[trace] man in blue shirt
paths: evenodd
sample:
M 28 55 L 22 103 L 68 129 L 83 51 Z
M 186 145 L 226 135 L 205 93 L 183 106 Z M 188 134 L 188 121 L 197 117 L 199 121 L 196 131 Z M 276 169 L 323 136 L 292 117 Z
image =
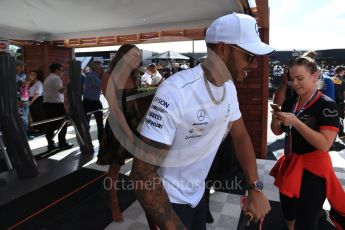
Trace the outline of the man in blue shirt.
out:
M 324 73 L 321 73 L 321 77 L 320 78 L 322 82 L 322 85 L 321 92 L 332 99 L 334 101 L 336 100 L 335 95 L 335 86 L 331 77 L 328 75 Z
M 338 66 L 335 68 L 335 72 L 336 74 L 333 80 L 334 85 L 335 89 L 335 101 L 337 105 L 340 119 L 340 126 L 339 133 L 339 137 L 343 138 L 345 136 L 344 129 L 344 111 L 345 107 L 344 104 L 345 84 L 344 80 L 345 70 L 345 66 Z
M 98 61 L 94 61 L 91 66 L 91 72 L 87 73 L 84 84 L 84 88 L 83 105 L 84 109 L 87 119 L 88 124 L 93 113 L 96 120 L 98 132 L 98 139 L 100 144 L 103 136 L 104 125 L 103 127 L 103 112 L 100 110 L 103 109 L 102 104 L 100 100 L 101 86 L 101 78 L 103 70 L 102 63 Z

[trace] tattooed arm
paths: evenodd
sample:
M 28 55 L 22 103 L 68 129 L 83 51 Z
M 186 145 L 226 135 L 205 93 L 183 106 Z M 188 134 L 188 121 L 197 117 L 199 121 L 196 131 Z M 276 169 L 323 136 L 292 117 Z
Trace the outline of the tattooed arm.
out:
M 134 158 L 130 178 L 134 182 L 135 192 L 140 203 L 151 220 L 158 225 L 160 229 L 168 230 L 173 229 L 175 230 L 186 229 L 182 222 L 177 215 L 172 207 L 168 196 L 165 190 L 160 177 L 157 171 L 160 164 L 164 160 L 169 148 L 169 146 L 150 140 L 146 138 L 142 137 L 143 141 L 140 145 L 139 149 L 145 149 L 149 155 L 140 154 L 140 160 L 137 156 L 138 152 L 136 152 L 136 156 Z

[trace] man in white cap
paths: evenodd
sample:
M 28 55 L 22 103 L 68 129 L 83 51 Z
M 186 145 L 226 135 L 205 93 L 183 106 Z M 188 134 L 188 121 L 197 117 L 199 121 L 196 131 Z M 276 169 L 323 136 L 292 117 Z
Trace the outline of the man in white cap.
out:
M 151 228 L 158 225 L 160 229 L 206 229 L 206 219 L 205 180 L 220 143 L 229 132 L 233 138 L 236 155 L 243 169 L 247 181 L 248 199 L 244 207 L 244 212 L 250 212 L 256 221 L 264 217 L 270 211 L 270 205 L 262 192 L 263 184 L 258 176 L 255 153 L 250 138 L 244 125 L 239 106 L 234 82 L 239 82 L 246 78 L 248 72 L 257 67 L 256 56 L 271 54 L 275 49 L 260 41 L 257 22 L 252 16 L 234 13 L 216 19 L 209 27 L 206 32 L 207 58 L 204 63 L 193 68 L 176 73 L 161 84 L 156 93 L 149 110 L 139 130 L 143 140 L 140 147 L 143 153 L 136 151 L 130 177 L 135 183 L 137 196 L 147 215 Z M 152 186 L 144 186 L 150 181 Z M 147 143 L 154 147 L 147 148 Z

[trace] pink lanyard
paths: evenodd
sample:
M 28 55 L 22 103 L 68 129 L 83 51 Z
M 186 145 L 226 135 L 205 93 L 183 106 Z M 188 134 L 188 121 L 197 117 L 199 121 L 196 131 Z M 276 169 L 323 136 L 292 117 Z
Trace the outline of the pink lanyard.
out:
M 285 138 L 284 153 L 287 157 L 291 156 L 292 152 L 292 128 L 290 125 L 288 128 L 287 134 L 286 132 Z M 302 107 L 297 113 L 296 111 L 300 100 L 300 96 L 299 96 L 297 101 L 293 107 L 292 112 L 296 115 L 297 119 L 303 112 L 309 104 L 317 95 L 318 91 L 316 90 L 313 94 Z
M 307 106 L 316 96 L 318 92 L 317 89 L 313 94 L 307 101 L 300 110 L 296 113 L 297 108 L 300 100 L 300 96 L 299 95 L 298 99 L 293 108 L 293 111 L 292 112 L 297 116 L 295 117 L 299 117 L 299 115 L 303 113 L 303 112 Z

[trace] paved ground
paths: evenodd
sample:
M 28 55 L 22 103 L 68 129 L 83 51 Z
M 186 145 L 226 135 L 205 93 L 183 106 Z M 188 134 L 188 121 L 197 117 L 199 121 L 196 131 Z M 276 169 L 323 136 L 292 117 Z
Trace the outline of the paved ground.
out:
M 74 132 L 73 127 L 68 127 L 67 141 L 75 143 L 75 147 L 52 156 L 39 162 L 40 178 L 30 181 L 20 181 L 16 179 L 15 173 L 12 172 L 0 174 L 0 179 L 4 178 L 9 182 L 7 187 L 0 188 L 0 205 L 25 193 L 59 178 L 80 167 L 88 167 L 104 171 L 108 170 L 106 166 L 99 166 L 95 164 L 95 155 L 85 159 L 79 154 Z M 237 195 L 219 192 L 216 192 L 211 195 L 211 201 L 210 206 L 215 221 L 212 225 L 208 225 L 208 229 L 215 229 L 219 230 L 224 229 L 237 229 L 238 220 L 240 215 L 239 196 Z M 121 224 L 113 222 L 109 223 L 109 226 L 105 229 L 148 229 L 144 213 L 138 202 L 136 202 L 124 212 L 125 221 Z M 257 159 L 260 178 L 261 177 L 265 183 L 265 187 L 264 191 L 269 200 L 278 201 L 278 192 L 273 183 L 273 178 L 268 175 L 269 171 L 275 163 L 275 160 L 263 160 Z M 330 153 L 335 171 L 345 190 L 345 150 L 340 151 L 331 151 Z M 268 149 L 276 158 L 282 153 L 283 140 L 283 136 L 274 136 L 268 127 Z M 35 155 L 40 154 L 46 150 L 46 141 L 44 135 L 30 141 L 30 145 Z M 91 130 L 90 130 L 96 153 L 98 149 L 98 143 L 96 136 L 96 125 L 94 120 L 91 120 Z M 125 166 L 121 168 L 122 173 L 128 174 L 131 167 L 131 161 L 128 161 Z M 329 204 L 325 201 L 324 209 L 329 210 Z M 269 124 L 272 116 L 268 115 Z M 337 143 L 343 143 L 338 138 Z
M 240 197 L 239 195 L 230 194 L 221 192 L 214 192 L 210 198 L 210 208 L 215 221 L 214 223 L 207 226 L 207 229 L 224 230 L 236 230 L 237 228 L 239 217 L 241 212 L 239 203 Z M 115 222 L 110 223 L 106 229 L 109 230 L 114 229 L 118 230 L 133 229 L 148 229 L 144 213 L 138 202 L 136 202 L 124 212 L 124 222 L 120 224 Z M 262 178 L 265 184 L 264 192 L 269 200 L 275 201 L 279 201 L 278 190 L 273 184 L 273 178 L 269 176 L 269 172 L 277 160 L 262 160 L 258 159 L 257 161 L 259 174 L 260 178 Z M 345 150 L 336 152 L 332 151 L 330 152 L 335 171 L 343 186 L 345 191 Z M 284 135 L 276 136 L 270 131 L 269 125 L 272 117 L 268 114 L 268 149 L 273 152 L 274 156 L 278 157 L 282 154 Z M 323 209 L 330 210 L 329 203 L 326 201 Z M 338 143 L 342 143 L 340 139 L 337 139 Z

